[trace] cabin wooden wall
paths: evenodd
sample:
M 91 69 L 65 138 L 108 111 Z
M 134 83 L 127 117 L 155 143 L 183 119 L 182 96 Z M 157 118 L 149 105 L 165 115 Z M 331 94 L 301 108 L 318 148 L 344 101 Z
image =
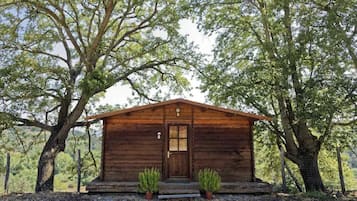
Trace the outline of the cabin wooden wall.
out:
M 163 133 L 162 114 L 162 110 L 154 110 L 150 109 L 129 114 L 126 114 L 113 117 L 107 119 L 106 122 L 105 151 L 103 159 L 103 177 L 105 181 L 137 181 L 138 173 L 145 168 L 156 167 L 161 171 L 162 165 L 162 153 L 163 141 L 157 139 L 157 132 Z
M 249 129 L 245 128 L 233 128 L 223 127 L 219 128 L 205 127 L 195 127 L 195 136 L 194 138 L 195 142 L 193 150 L 193 160 L 194 168 L 193 166 L 194 175 L 197 175 L 199 169 L 210 168 L 217 170 L 223 181 L 250 181 L 252 177 L 251 170 L 250 156 Z
M 173 104 L 159 107 L 141 110 L 114 116 L 106 119 L 106 136 L 104 137 L 103 172 L 103 179 L 107 181 L 136 181 L 139 172 L 148 167 L 158 167 L 164 176 L 165 174 L 166 152 L 167 148 L 166 135 L 166 127 L 170 124 L 187 124 L 190 128 L 190 166 L 192 167 L 191 174 L 195 180 L 199 169 L 210 167 L 217 170 L 222 177 L 222 182 L 245 181 L 250 181 L 253 179 L 252 154 L 252 148 L 250 128 L 250 120 L 246 117 L 238 116 L 223 112 L 198 107 L 186 104 Z M 162 133 L 161 139 L 157 140 L 157 131 Z M 180 107 L 180 113 L 177 117 L 176 108 Z
M 195 108 L 194 113 L 194 134 L 193 157 L 193 171 L 195 176 L 197 176 L 199 169 L 210 168 L 217 170 L 221 176 L 223 181 L 229 182 L 238 181 L 252 181 L 251 156 L 250 123 L 248 119 L 244 117 L 231 115 L 226 113 Z

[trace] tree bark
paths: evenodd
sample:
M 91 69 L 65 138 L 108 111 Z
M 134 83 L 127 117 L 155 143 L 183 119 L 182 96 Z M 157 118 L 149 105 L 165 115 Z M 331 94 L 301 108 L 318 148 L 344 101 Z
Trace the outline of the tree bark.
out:
M 41 154 L 38 164 L 38 173 L 35 191 L 37 192 L 44 191 L 53 191 L 54 187 L 53 186 L 54 179 L 55 161 L 56 156 L 61 152 L 65 150 L 65 142 L 68 136 L 69 131 L 75 124 L 78 119 L 82 113 L 88 101 L 90 96 L 83 94 L 75 107 L 65 120 L 65 122 L 59 122 L 54 128 L 51 133 L 50 137 L 47 141 Z M 64 109 L 63 112 L 67 112 Z
M 341 153 L 340 155 L 341 150 L 339 146 L 336 148 L 338 163 L 338 169 L 340 181 L 341 188 L 342 194 L 345 194 L 346 191 L 344 179 L 342 166 Z
M 283 148 L 281 146 L 280 151 L 281 167 L 282 184 L 282 192 L 285 192 L 283 193 L 287 192 L 286 178 L 285 173 L 285 167 L 284 152 Z
M 64 151 L 65 145 L 65 139 L 63 140 L 59 140 L 55 138 L 58 134 L 57 132 L 53 132 L 50 137 L 46 143 L 42 152 L 39 159 L 38 166 L 38 172 L 35 190 L 37 192 L 45 191 L 43 192 L 53 191 L 54 189 L 54 181 L 55 163 L 55 159 L 58 154 L 62 151 Z
M 325 191 L 325 188 L 323 184 L 321 176 L 319 172 L 318 163 L 318 152 L 314 152 L 316 153 L 304 153 L 300 155 L 301 162 L 298 164 L 300 172 L 304 181 L 305 186 L 305 190 L 308 192 L 315 191 Z

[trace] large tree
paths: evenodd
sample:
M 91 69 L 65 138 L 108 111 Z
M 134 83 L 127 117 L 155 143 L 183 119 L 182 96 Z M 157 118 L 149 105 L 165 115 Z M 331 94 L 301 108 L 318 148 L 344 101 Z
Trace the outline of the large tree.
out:
M 233 1 L 229 0 L 205 1 L 193 0 L 187 8 L 199 14 L 198 21 L 201 28 L 208 33 L 215 33 L 217 37 L 217 43 L 214 50 L 214 58 L 212 63 L 200 69 L 202 83 L 202 89 L 208 92 L 208 98 L 217 103 L 252 108 L 257 112 L 274 117 L 272 122 L 265 122 L 266 126 L 277 136 L 279 146 L 284 146 L 286 157 L 298 166 L 307 191 L 320 191 L 325 190 L 318 168 L 318 154 L 323 143 L 330 137 L 335 125 L 350 125 L 356 123 L 356 79 L 357 59 L 356 55 L 357 33 L 357 4 L 356 0 L 328 1 L 321 0 L 311 1 L 261 0 Z
M 164 0 L 102 0 L 98 1 L 68 0 L 50 0 L 46 1 L 30 0 L 6 0 L 0 2 L 0 116 L 2 129 L 12 126 L 32 126 L 40 128 L 50 134 L 38 162 L 38 174 L 36 186 L 36 191 L 53 191 L 54 169 L 54 164 L 56 156 L 65 149 L 66 141 L 70 129 L 76 126 L 80 126 L 87 123 L 78 121 L 91 98 L 117 83 L 129 85 L 138 95 L 150 98 L 147 94 L 164 93 L 159 86 L 166 86 L 166 90 L 181 90 L 183 85 L 187 84 L 187 80 L 183 79 L 182 70 L 187 69 L 194 60 L 191 50 L 184 37 L 180 36 L 178 32 L 180 16 L 176 12 L 176 1 Z M 123 95 L 118 91 L 117 96 Z

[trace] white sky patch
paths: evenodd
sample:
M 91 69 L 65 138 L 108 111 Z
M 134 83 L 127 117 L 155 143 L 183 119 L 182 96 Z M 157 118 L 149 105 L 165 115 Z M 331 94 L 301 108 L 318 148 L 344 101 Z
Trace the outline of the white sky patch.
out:
M 190 20 L 186 19 L 184 19 L 180 21 L 180 28 L 179 32 L 183 35 L 187 35 L 188 37 L 189 42 L 193 42 L 198 46 L 201 53 L 206 54 L 207 54 L 211 60 L 212 55 L 212 51 L 214 46 L 216 35 L 212 35 L 212 36 L 205 35 L 197 29 L 197 25 Z
M 207 59 L 212 60 L 212 52 L 215 40 L 215 36 L 209 36 L 205 35 L 197 29 L 197 25 L 190 20 L 185 19 L 180 21 L 180 28 L 179 32 L 183 35 L 187 35 L 188 41 L 193 43 L 199 47 L 199 51 L 204 54 L 208 55 Z M 106 90 L 105 96 L 101 99 L 99 104 L 107 104 L 114 105 L 116 104 L 123 105 L 127 103 L 127 99 L 131 97 L 132 91 L 129 86 L 124 86 L 120 84 L 115 84 L 115 85 Z M 171 98 L 183 98 L 199 102 L 205 102 L 205 94 L 201 92 L 198 88 L 200 83 L 196 78 L 190 78 L 195 77 L 191 75 L 187 78 L 190 80 L 192 86 L 192 90 L 183 94 L 183 96 L 176 95 Z

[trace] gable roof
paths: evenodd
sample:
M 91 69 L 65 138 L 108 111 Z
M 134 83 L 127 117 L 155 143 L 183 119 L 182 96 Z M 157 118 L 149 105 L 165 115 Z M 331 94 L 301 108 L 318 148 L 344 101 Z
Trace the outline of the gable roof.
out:
M 173 104 L 182 103 L 207 109 L 228 113 L 232 114 L 246 117 L 251 118 L 255 121 L 258 120 L 271 120 L 271 117 L 269 117 L 262 115 L 258 115 L 251 113 L 242 112 L 237 110 L 222 108 L 224 107 L 219 107 L 206 104 L 192 101 L 180 98 L 178 99 L 174 99 L 157 103 L 149 104 L 140 106 L 136 106 L 131 108 L 117 110 L 115 111 L 107 112 L 95 115 L 89 116 L 85 119 L 102 119 L 113 116 L 123 114 L 130 112 L 138 111 L 151 108 L 168 105 Z

